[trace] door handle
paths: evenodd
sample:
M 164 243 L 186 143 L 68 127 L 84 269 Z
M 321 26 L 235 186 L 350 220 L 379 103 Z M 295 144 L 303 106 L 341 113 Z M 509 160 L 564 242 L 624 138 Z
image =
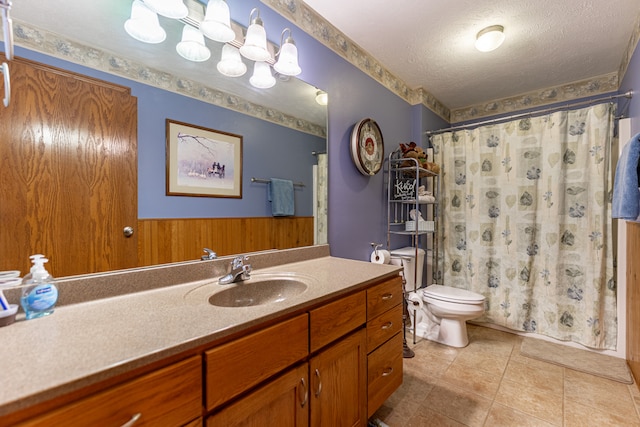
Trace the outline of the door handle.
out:
M 128 238 L 129 237 L 130 237 L 134 234 L 134 230 L 133 227 L 129 226 L 125 226 L 127 227 L 124 227 L 123 232 L 124 236 Z

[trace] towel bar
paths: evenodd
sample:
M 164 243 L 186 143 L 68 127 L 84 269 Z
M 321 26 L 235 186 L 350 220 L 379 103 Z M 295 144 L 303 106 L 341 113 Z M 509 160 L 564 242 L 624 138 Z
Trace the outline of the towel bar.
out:
M 267 183 L 271 183 L 269 179 L 264 179 L 252 177 L 251 180 L 251 182 Z M 304 183 L 300 183 L 294 182 L 293 184 L 294 186 L 305 187 L 305 185 Z

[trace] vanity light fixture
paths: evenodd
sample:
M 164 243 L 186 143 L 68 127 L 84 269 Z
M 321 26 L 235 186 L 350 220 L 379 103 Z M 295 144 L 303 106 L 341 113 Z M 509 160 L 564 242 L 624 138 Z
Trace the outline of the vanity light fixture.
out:
M 182 0 L 144 0 L 144 3 L 152 10 L 158 14 L 172 19 L 182 19 L 188 16 L 188 9 Z
M 477 33 L 475 45 L 476 49 L 482 52 L 488 52 L 492 51 L 496 49 L 502 44 L 505 39 L 504 31 L 504 27 L 501 25 L 493 25 L 483 29 Z
M 230 44 L 225 44 L 222 49 L 221 59 L 217 65 L 217 70 L 222 74 L 229 77 L 239 77 L 245 74 L 247 70 L 246 65 L 242 61 L 242 59 L 238 49 Z
M 179 55 L 188 60 L 196 62 L 202 62 L 207 60 L 210 58 L 211 54 L 210 50 L 206 47 L 205 43 L 204 36 L 200 30 L 186 23 L 183 28 L 181 43 L 180 41 L 176 46 L 176 50 Z
M 131 13 L 130 18 L 124 24 L 125 31 L 132 37 L 142 42 L 155 44 L 163 42 L 166 38 L 166 32 L 159 24 L 157 13 L 145 6 L 147 5 L 139 0 L 134 0 L 131 7 Z
M 280 50 L 276 56 L 278 56 L 278 60 L 274 65 L 274 69 L 279 73 L 288 76 L 298 76 L 301 72 L 298 62 L 298 54 L 296 45 L 291 35 L 291 31 L 289 28 L 285 28 L 281 34 Z M 285 39 L 285 34 L 288 30 L 289 36 Z
M 235 31 L 231 28 L 230 17 L 230 10 L 225 0 L 209 0 L 206 11 L 204 20 L 200 24 L 200 29 L 206 37 L 219 42 L 226 43 L 235 39 Z
M 258 62 L 265 61 L 271 59 L 271 55 L 267 48 L 266 32 L 258 8 L 253 8 L 250 14 L 250 24 L 247 30 L 244 43 L 239 49 L 242 56 L 250 60 Z M 257 12 L 256 17 L 252 19 L 254 12 Z
M 204 62 L 210 58 L 211 52 L 205 43 L 205 37 L 223 44 L 221 58 L 216 67 L 221 74 L 231 77 L 237 77 L 246 74 L 247 66 L 242 57 L 255 62 L 254 69 L 250 82 L 254 87 L 265 89 L 274 86 L 276 81 L 270 67 L 273 67 L 280 79 L 285 80 L 302 72 L 298 62 L 298 50 L 292 37 L 291 28 L 286 28 L 281 32 L 280 50 L 266 39 L 266 32 L 258 8 L 252 8 L 249 17 L 250 24 L 245 33 L 243 26 L 230 20 L 230 11 L 226 0 L 209 0 L 206 5 L 200 0 L 132 0 L 131 17 L 124 24 L 126 32 L 135 39 L 147 43 L 162 43 L 168 35 L 160 25 L 158 15 L 179 20 L 184 24 L 181 41 L 176 45 L 176 52 L 185 59 L 196 62 Z
M 268 63 L 260 61 L 256 61 L 254 65 L 254 70 L 253 74 L 249 80 L 251 85 L 257 88 L 262 89 L 267 89 L 272 87 L 275 85 L 276 81 L 275 77 L 271 74 L 271 69 Z
M 316 93 L 315 101 L 320 105 L 324 106 L 328 104 L 328 95 L 325 91 L 319 90 Z

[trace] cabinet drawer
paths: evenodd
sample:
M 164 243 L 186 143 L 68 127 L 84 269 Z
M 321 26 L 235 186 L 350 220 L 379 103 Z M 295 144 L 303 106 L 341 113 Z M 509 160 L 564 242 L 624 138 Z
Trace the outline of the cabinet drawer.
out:
M 354 330 L 366 322 L 366 293 L 362 291 L 333 302 L 310 312 L 311 353 L 343 336 Z
M 393 336 L 402 330 L 402 314 L 403 309 L 401 304 L 392 308 L 386 312 L 371 320 L 367 324 L 367 353 L 369 353 Z
M 288 367 L 307 356 L 309 347 L 308 315 L 304 314 L 212 349 L 205 352 L 206 374 L 206 408 L 210 410 L 266 379 Z
M 371 417 L 375 412 L 402 383 L 403 379 L 403 345 L 402 334 L 398 333 L 392 338 L 368 356 L 368 417 Z
M 367 320 L 370 320 L 390 309 L 390 308 L 401 303 L 403 298 L 402 293 L 402 280 L 400 276 L 398 276 L 373 287 L 367 290 Z
M 26 422 L 22 426 L 90 426 L 107 425 L 120 426 L 128 422 L 137 414 L 141 414 L 138 423 L 142 425 L 180 426 L 202 416 L 202 373 L 200 356 L 196 356 L 122 384 L 111 388 L 97 394 L 67 405 L 54 411 Z

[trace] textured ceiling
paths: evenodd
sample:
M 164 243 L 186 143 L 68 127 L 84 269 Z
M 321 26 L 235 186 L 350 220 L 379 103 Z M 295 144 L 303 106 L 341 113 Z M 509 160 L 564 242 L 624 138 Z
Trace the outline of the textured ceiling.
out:
M 305 0 L 305 3 L 377 60 L 411 89 L 423 88 L 452 110 L 617 72 L 636 28 L 640 14 L 640 0 L 398 0 L 391 2 L 384 0 Z M 474 49 L 475 34 L 484 27 L 497 24 L 504 25 L 506 38 L 502 46 L 493 52 L 482 53 Z

